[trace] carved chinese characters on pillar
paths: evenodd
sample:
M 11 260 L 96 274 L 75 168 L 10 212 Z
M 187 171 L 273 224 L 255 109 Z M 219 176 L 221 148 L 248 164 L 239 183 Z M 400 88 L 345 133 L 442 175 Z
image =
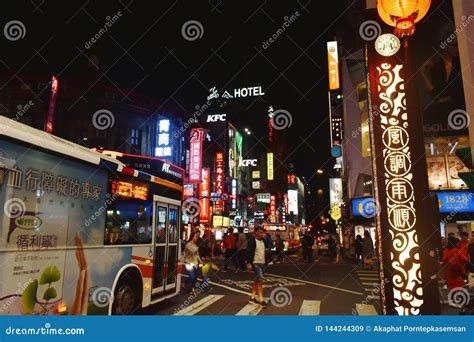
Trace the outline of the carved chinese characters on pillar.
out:
M 385 188 L 380 190 L 387 193 L 386 206 L 389 227 L 389 231 L 393 246 L 390 263 L 394 271 L 392 275 L 393 293 L 395 309 L 399 315 L 418 315 L 423 302 L 423 294 L 418 237 L 415 228 L 417 220 L 412 172 L 413 162 L 410 149 L 410 136 L 408 132 L 408 116 L 405 89 L 405 82 L 401 75 L 403 65 L 384 63 L 376 67 L 376 75 L 378 82 L 379 112 L 380 126 L 382 130 L 382 151 L 384 163 L 383 176 Z

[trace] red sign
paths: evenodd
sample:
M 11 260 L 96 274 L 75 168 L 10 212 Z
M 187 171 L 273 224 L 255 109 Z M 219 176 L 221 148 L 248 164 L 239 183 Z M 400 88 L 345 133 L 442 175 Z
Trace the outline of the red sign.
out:
M 189 175 L 189 183 L 199 184 L 202 178 L 201 174 L 202 166 L 202 145 L 204 137 L 205 130 L 201 128 L 192 128 L 190 135 L 190 152 Z
M 296 175 L 291 174 L 289 175 L 288 176 L 288 183 L 289 185 L 294 184 L 296 184 Z
M 199 196 L 200 210 L 199 217 L 201 223 L 205 223 L 209 222 L 210 196 L 210 169 L 205 167 L 202 171 L 202 181 L 199 187 Z
M 286 194 L 284 194 L 284 202 L 285 210 L 285 214 L 288 214 L 288 195 Z
M 224 153 L 222 152 L 218 152 L 216 153 L 215 164 L 215 172 L 216 176 L 215 185 L 215 192 L 221 194 L 224 192 L 225 176 L 224 172 L 225 168 L 224 159 Z M 216 201 L 215 203 L 214 212 L 218 214 L 220 214 L 224 212 L 224 202 L 222 201 Z
M 271 222 L 275 222 L 277 221 L 276 216 L 276 197 L 275 195 L 271 195 L 270 200 L 270 220 Z
M 57 98 L 58 88 L 58 79 L 54 76 L 52 76 L 51 87 L 51 94 L 49 106 L 46 121 L 46 132 L 51 133 L 53 132 L 54 121 L 54 117 L 56 109 Z
M 193 197 L 194 195 L 194 185 L 192 184 L 184 184 L 183 187 L 183 197 Z

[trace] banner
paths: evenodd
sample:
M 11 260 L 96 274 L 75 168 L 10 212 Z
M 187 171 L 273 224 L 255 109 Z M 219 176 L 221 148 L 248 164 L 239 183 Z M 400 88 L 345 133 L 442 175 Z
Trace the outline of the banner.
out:
M 192 128 L 190 135 L 190 152 L 189 175 L 189 183 L 199 184 L 201 182 L 202 162 L 202 145 L 205 133 L 205 130 L 201 128 Z
M 203 168 L 202 173 L 202 181 L 199 187 L 199 199 L 200 209 L 199 218 L 201 223 L 208 223 L 209 221 L 210 197 L 210 168 Z

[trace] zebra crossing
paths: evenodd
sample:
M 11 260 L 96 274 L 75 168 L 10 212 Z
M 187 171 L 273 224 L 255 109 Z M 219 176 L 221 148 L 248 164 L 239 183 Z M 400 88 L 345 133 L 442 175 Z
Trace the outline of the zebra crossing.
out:
M 379 315 L 373 303 L 380 299 L 379 292 L 380 294 L 381 287 L 378 270 L 374 269 L 357 269 L 356 273 L 364 289 L 365 298 L 363 302 L 364 303 L 356 304 L 356 310 L 359 315 Z
M 195 315 L 206 314 L 207 309 L 216 303 L 217 306 L 222 305 L 218 302 L 226 296 L 222 295 L 206 295 L 206 296 L 176 313 L 173 315 Z M 299 308 L 297 315 L 302 316 L 319 316 L 321 313 L 321 300 L 308 300 L 304 299 Z M 248 303 L 239 308 L 234 305 L 236 313 L 233 315 L 240 316 L 255 316 L 263 314 L 265 310 L 260 305 Z M 361 315 L 377 315 L 377 311 L 373 305 L 360 303 L 361 304 L 356 304 L 356 308 L 360 316 Z M 268 308 L 272 307 L 271 302 Z M 268 298 L 264 299 L 268 302 Z

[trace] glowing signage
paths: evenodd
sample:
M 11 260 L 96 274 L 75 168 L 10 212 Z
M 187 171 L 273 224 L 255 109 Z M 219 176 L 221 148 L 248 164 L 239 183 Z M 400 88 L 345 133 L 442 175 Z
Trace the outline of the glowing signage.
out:
M 194 185 L 192 184 L 184 184 L 183 187 L 183 196 L 186 197 L 193 197 L 194 195 Z
M 260 181 L 252 181 L 252 189 L 260 189 L 261 187 Z
M 242 159 L 240 160 L 239 161 L 239 165 L 237 166 L 242 167 L 253 166 L 257 166 L 257 159 Z
M 288 180 L 288 185 L 295 185 L 296 183 L 296 175 L 292 174 L 290 174 L 287 176 Z
M 298 215 L 298 194 L 297 190 L 288 190 L 287 195 L 288 193 L 288 211 L 289 213 L 293 212 L 294 215 Z
M 163 119 L 158 121 L 158 131 L 157 146 L 155 149 L 155 156 L 162 157 L 172 156 L 172 149 L 170 139 L 170 120 Z
M 342 202 L 343 194 L 343 190 L 342 179 L 340 178 L 330 178 L 329 181 L 329 195 L 330 205 L 331 207 L 336 204 L 341 204 Z
M 252 171 L 252 178 L 255 179 L 259 179 L 260 177 L 260 171 Z
M 337 42 L 332 40 L 331 42 L 327 42 L 328 64 L 329 86 L 329 90 L 335 90 L 340 88 L 339 75 L 338 59 L 338 55 Z
M 228 100 L 235 98 L 241 98 L 261 96 L 266 95 L 262 90 L 262 86 L 255 86 L 239 88 L 235 88 L 233 91 L 229 91 L 225 90 L 221 96 L 215 86 L 209 89 L 209 94 L 207 97 L 208 102 L 213 99 L 217 99 L 221 97 Z
M 222 121 L 226 121 L 226 114 L 211 114 L 207 116 L 207 118 L 206 122 L 213 122 Z
M 222 227 L 223 225 L 223 216 L 218 215 L 214 215 L 213 217 L 212 224 L 215 227 Z
M 399 50 L 400 48 L 400 41 L 398 37 L 393 34 L 388 33 L 386 34 L 382 34 L 378 36 L 375 42 L 375 48 L 378 53 L 383 56 L 392 56 L 396 54 Z
M 225 174 L 224 152 L 216 152 L 215 165 L 215 192 L 220 194 L 224 194 Z M 214 205 L 214 212 L 220 214 L 218 213 L 223 213 L 224 209 L 224 201 L 216 201 Z
M 54 121 L 54 117 L 56 109 L 57 98 L 58 94 L 58 79 L 54 76 L 52 76 L 51 87 L 51 94 L 48 111 L 47 113 L 46 126 L 46 132 L 51 133 L 53 132 Z
M 202 158 L 202 146 L 205 130 L 200 128 L 192 128 L 190 135 L 190 151 L 189 174 L 189 182 L 192 183 L 197 184 L 201 182 Z
M 129 198 L 144 200 L 148 200 L 148 185 L 134 182 L 112 181 L 111 188 L 111 192 L 118 195 L 122 197 Z
M 470 192 L 452 192 L 448 191 L 446 192 L 437 192 L 437 195 L 439 203 L 439 209 L 441 213 L 470 213 L 474 212 L 474 194 Z
M 209 221 L 210 201 L 210 168 L 203 168 L 202 173 L 202 181 L 199 187 L 199 201 L 200 209 L 199 218 L 201 223 L 206 223 Z
M 288 208 L 289 205 L 288 200 L 288 194 L 284 194 L 284 202 L 285 210 L 285 214 L 288 214 L 289 213 Z
M 375 203 L 374 198 L 370 197 L 365 197 L 367 198 L 353 198 L 352 201 L 352 215 L 355 216 L 361 216 L 367 218 L 371 218 L 375 216 L 376 212 Z
M 276 196 L 272 195 L 271 194 L 270 201 L 270 222 L 275 222 L 277 221 L 276 214 Z
M 260 194 L 256 194 L 256 202 L 265 203 L 270 203 L 271 196 L 270 193 L 258 193 Z
M 269 152 L 268 154 L 267 152 L 267 180 L 273 180 L 274 178 L 273 153 Z
M 231 200 L 232 209 L 236 209 L 237 207 L 237 179 L 232 179 L 231 188 L 232 202 Z

